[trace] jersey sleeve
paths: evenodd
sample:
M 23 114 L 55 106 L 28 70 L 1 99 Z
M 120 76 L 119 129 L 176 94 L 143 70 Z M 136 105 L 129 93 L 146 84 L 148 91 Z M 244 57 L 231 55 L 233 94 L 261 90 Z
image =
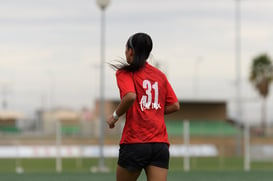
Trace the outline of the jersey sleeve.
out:
M 178 102 L 177 96 L 176 95 L 172 87 L 167 79 L 166 80 L 166 85 L 167 83 L 166 88 L 167 88 L 166 101 L 166 105 L 170 105 L 174 103 Z
M 135 88 L 133 80 L 133 77 L 131 72 L 129 72 L 122 70 L 118 70 L 116 74 L 117 83 L 120 93 L 120 97 L 123 98 L 123 96 L 130 92 L 134 92 L 135 94 Z

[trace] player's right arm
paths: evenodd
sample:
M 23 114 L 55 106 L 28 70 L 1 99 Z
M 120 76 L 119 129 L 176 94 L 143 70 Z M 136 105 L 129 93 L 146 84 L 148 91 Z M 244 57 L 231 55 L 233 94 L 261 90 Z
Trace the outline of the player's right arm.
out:
M 132 106 L 136 98 L 136 96 L 134 84 L 132 77 L 132 73 L 126 71 L 120 70 L 122 71 L 117 71 L 116 75 L 117 81 L 118 86 L 120 91 L 121 102 L 119 104 L 116 108 L 114 112 L 107 120 L 107 122 L 110 128 L 114 128 L 115 127 L 115 123 L 117 122 L 119 117 L 126 113 L 128 109 Z
M 121 100 L 120 104 L 117 107 L 115 111 L 115 116 L 114 114 L 109 117 L 107 121 L 108 124 L 110 128 L 114 128 L 115 127 L 115 123 L 117 122 L 119 117 L 123 115 L 133 104 L 136 99 L 136 93 L 132 92 L 128 92 L 130 93 L 125 94 Z

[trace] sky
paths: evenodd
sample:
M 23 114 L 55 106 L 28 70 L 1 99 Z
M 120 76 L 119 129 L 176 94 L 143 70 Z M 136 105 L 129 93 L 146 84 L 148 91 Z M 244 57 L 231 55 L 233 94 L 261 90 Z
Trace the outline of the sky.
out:
M 101 12 L 97 5 L 95 0 L 0 0 L 0 109 L 3 110 L 2 102 L 6 99 L 7 109 L 22 112 L 26 114 L 32 114 L 39 108 L 65 107 L 79 110 L 83 107 L 93 109 L 95 99 L 99 98 L 100 54 L 100 18 Z M 105 93 L 106 99 L 120 98 L 115 78 L 115 72 L 106 64 L 124 58 L 125 44 L 129 36 L 137 32 L 145 32 L 151 35 L 154 45 L 149 63 L 153 64 L 158 63 L 169 79 L 180 100 L 190 100 L 194 99 L 207 100 L 223 100 L 228 102 L 228 108 L 230 116 L 236 116 L 235 104 L 236 90 L 235 29 L 235 0 L 131 0 L 112 0 L 105 12 L 106 17 L 105 76 Z M 243 111 L 244 120 L 255 122 L 260 120 L 261 101 L 257 92 L 249 82 L 248 78 L 252 59 L 259 54 L 266 53 L 273 58 L 273 0 L 241 0 L 241 67 Z M 273 108 L 272 87 L 268 100 L 268 110 Z M 268 111 L 268 120 L 273 123 L 273 113 Z

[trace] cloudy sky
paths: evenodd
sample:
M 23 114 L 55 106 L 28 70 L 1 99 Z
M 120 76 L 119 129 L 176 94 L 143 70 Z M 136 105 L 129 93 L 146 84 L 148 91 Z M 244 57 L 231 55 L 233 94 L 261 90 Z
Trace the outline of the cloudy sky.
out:
M 58 106 L 68 107 L 79 110 L 84 106 L 92 108 L 94 99 L 99 96 L 100 30 L 100 11 L 96 4 L 95 0 L 0 0 L 0 101 L 6 100 L 8 109 L 23 112 L 29 114 L 39 107 L 48 108 Z M 151 63 L 158 62 L 172 84 L 180 100 L 193 98 L 204 99 L 225 100 L 234 105 L 236 72 L 235 51 L 235 0 L 133 0 L 112 0 L 106 11 L 106 61 L 110 62 L 124 56 L 125 42 L 130 35 L 137 32 L 148 32 L 154 40 Z M 260 102 L 258 95 L 248 81 L 248 77 L 251 61 L 254 57 L 262 53 L 267 53 L 273 58 L 273 0 L 242 0 L 241 7 L 241 52 L 242 74 L 242 90 L 244 98 L 244 115 L 245 119 L 259 120 Z M 114 72 L 106 65 L 106 89 L 105 94 L 107 98 L 118 98 L 118 90 L 116 86 Z M 271 94 L 267 105 L 272 108 L 273 99 Z M 234 114 L 234 106 L 229 106 L 230 114 Z M 273 121 L 273 115 L 268 114 L 269 119 Z

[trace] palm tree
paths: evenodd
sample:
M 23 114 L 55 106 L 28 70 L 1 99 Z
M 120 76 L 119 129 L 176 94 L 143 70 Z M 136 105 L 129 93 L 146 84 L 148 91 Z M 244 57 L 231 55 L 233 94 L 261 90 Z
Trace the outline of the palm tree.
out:
M 273 79 L 273 70 L 272 63 L 270 57 L 266 54 L 263 54 L 259 55 L 253 59 L 251 67 L 250 78 L 249 76 L 250 81 L 257 90 L 262 98 L 262 103 L 261 122 L 263 130 L 265 129 L 266 125 L 266 98 L 268 97 L 270 85 Z

